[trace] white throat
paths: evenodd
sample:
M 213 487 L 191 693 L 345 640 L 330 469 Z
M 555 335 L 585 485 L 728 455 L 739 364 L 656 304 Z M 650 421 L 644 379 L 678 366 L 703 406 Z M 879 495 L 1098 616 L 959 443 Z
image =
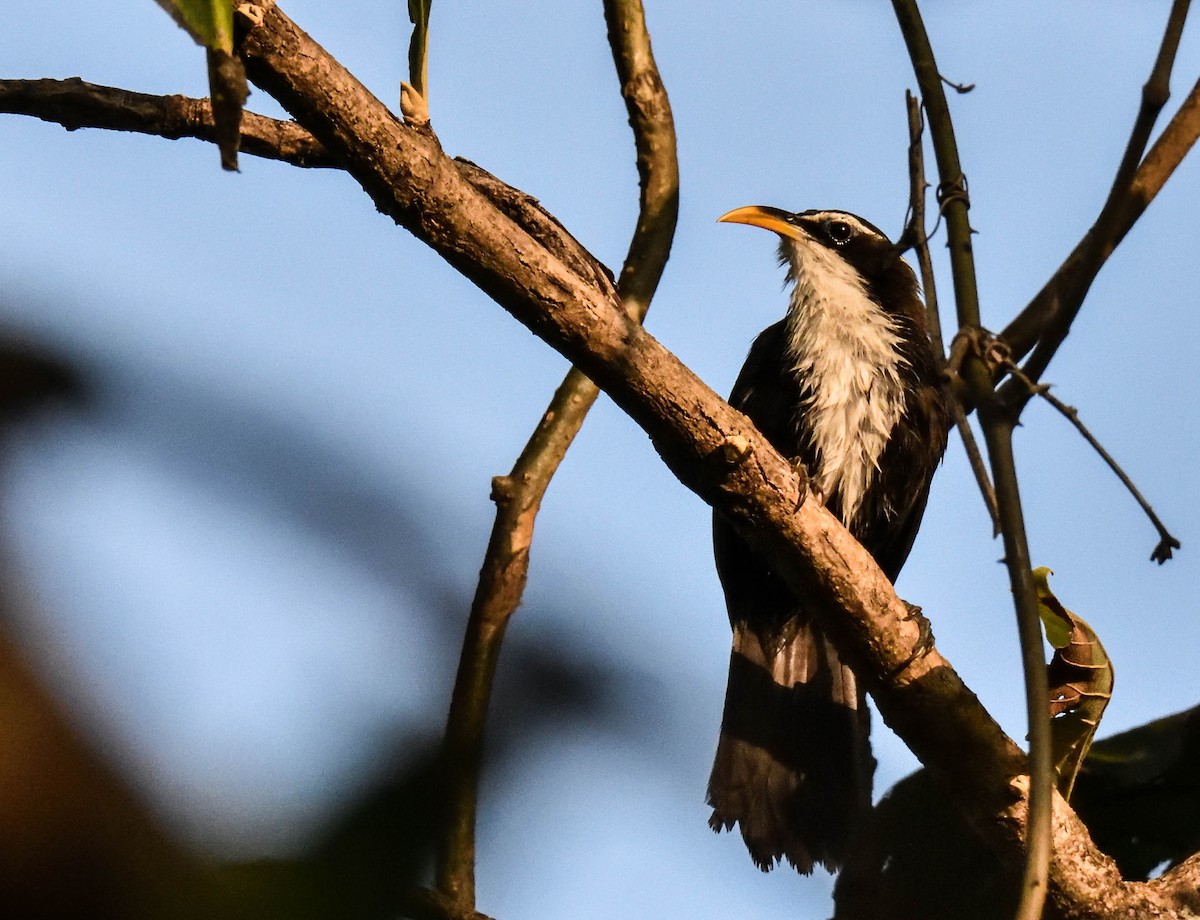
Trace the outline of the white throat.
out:
M 810 391 L 803 406 L 816 458 L 816 469 L 808 471 L 826 502 L 839 497 L 842 522 L 850 527 L 876 474 L 891 431 L 904 413 L 906 403 L 900 374 L 906 363 L 899 350 L 901 342 L 894 320 L 868 297 L 866 282 L 856 269 L 822 244 L 787 239 L 783 250 L 795 284 L 786 321 L 789 352 L 797 380 Z

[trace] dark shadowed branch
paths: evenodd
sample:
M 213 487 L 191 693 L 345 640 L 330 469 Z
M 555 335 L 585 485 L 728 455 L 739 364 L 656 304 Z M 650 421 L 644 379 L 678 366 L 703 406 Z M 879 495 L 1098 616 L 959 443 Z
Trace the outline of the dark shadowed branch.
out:
M 509 475 L 494 478 L 492 494 L 497 512 L 468 621 L 446 729 L 444 767 L 447 780 L 447 820 L 436 872 L 437 889 L 459 912 L 474 910 L 475 833 L 478 789 L 487 711 L 506 625 L 522 599 L 526 582 L 535 520 L 546 489 L 599 394 L 599 388 L 578 369 L 570 369 Z M 636 322 L 644 317 L 669 255 L 678 213 L 678 170 L 673 120 L 667 96 L 655 64 L 640 0 L 606 0 L 604 5 L 610 44 L 635 140 L 640 187 L 640 208 L 636 227 L 616 288 L 625 312 Z
M 1014 598 L 1025 684 L 1030 766 L 1029 830 L 1026 841 L 1026 859 L 1016 920 L 1038 920 L 1047 893 L 1052 832 L 1051 823 L 1054 774 L 1047 700 L 1049 695 L 1039 617 L 1010 438 L 1018 415 L 1004 410 L 995 399 L 991 375 L 980 356 L 967 353 L 967 360 L 955 369 L 965 383 L 969 401 L 979 409 L 995 487 L 995 507 L 1005 546 L 1005 557 Z M 979 328 L 981 324 L 969 220 L 969 199 L 943 83 L 916 0 L 892 0 L 929 118 L 930 131 L 939 173 L 939 198 L 945 218 L 960 330 Z
M 915 0 L 893 0 L 893 5 L 914 69 L 924 107 L 928 115 L 930 135 L 938 168 L 939 180 L 937 197 L 946 221 L 952 276 L 960 326 L 979 326 L 980 316 L 969 219 L 970 204 L 966 178 L 962 170 L 952 122 L 941 76 Z
M 993 535 L 998 535 L 1000 526 L 995 494 L 985 463 L 963 407 L 960 389 L 954 385 L 957 379 L 949 371 L 941 326 L 935 277 L 926 226 L 925 198 L 928 188 L 924 165 L 923 145 L 924 125 L 920 99 L 906 91 L 906 104 L 909 132 L 908 154 L 910 182 L 909 220 L 898 244 L 902 250 L 911 245 L 916 253 L 925 300 L 934 362 L 941 379 L 946 403 L 949 407 L 965 451 L 993 525 Z

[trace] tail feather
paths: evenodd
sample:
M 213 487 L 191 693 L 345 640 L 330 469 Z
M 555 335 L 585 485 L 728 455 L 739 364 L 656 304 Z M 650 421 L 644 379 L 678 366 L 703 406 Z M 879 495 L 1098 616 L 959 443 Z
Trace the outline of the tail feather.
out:
M 714 810 L 709 822 L 713 830 L 730 830 L 737 823 L 754 862 L 765 871 L 784 859 L 805 875 L 819 862 L 832 871 L 839 866 L 858 821 L 870 806 L 874 762 L 869 746 L 869 715 L 863 693 L 852 671 L 840 661 L 833 646 L 809 624 L 802 625 L 775 642 L 739 622 L 735 627 L 724 716 L 716 758 L 709 783 L 708 801 Z

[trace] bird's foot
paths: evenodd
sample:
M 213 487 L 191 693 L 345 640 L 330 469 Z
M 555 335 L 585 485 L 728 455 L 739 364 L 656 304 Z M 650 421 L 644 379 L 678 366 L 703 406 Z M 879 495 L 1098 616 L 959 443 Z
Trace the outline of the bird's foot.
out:
M 889 677 L 894 678 L 907 669 L 913 662 L 927 654 L 935 648 L 935 639 L 930 621 L 924 616 L 920 606 L 902 600 L 908 613 L 904 619 L 908 621 L 916 620 L 919 630 L 919 635 L 912 652 L 901 664 L 893 669 Z
M 793 513 L 797 513 L 810 494 L 818 503 L 824 505 L 824 495 L 817 489 L 813 487 L 807 468 L 801 458 L 796 455 L 787 459 L 800 481 L 800 487 Z

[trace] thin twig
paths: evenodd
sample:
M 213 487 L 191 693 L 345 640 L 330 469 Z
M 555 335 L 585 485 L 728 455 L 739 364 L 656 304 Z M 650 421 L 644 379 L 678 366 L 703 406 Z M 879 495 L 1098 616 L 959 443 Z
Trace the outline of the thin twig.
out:
M 978 406 L 996 485 L 1006 565 L 1014 596 L 1024 678 L 1028 727 L 1030 788 L 1026 837 L 1026 856 L 1015 920 L 1039 920 L 1048 890 L 1055 772 L 1051 748 L 1051 722 L 1047 708 L 1049 690 L 1038 605 L 1024 522 L 1012 445 L 1015 418 L 993 399 Z
M 1022 370 L 1030 380 L 1038 380 L 1065 339 L 1098 272 L 1195 141 L 1199 127 L 1190 113 L 1200 92 L 1199 82 L 1144 161 L 1142 156 L 1154 124 L 1169 97 L 1169 81 L 1190 0 L 1174 0 L 1151 74 L 1143 88 L 1140 107 L 1112 186 L 1095 222 L 1046 284 L 1001 334 L 1017 361 L 1034 349 Z M 1009 401 L 1026 395 L 1014 389 L 1003 393 Z
M 952 89 L 959 94 L 966 94 L 972 92 L 975 88 L 975 84 L 971 83 L 958 83 L 950 80 L 943 75 L 940 75 L 940 79 L 944 84 Z
M 930 133 L 939 172 L 939 202 L 946 198 L 945 211 L 953 283 L 960 326 L 980 326 L 979 300 L 974 265 L 965 178 L 961 166 L 952 123 L 940 73 L 915 0 L 893 0 L 893 7 L 914 68 L 919 90 L 928 116 Z
M 909 207 L 909 219 L 898 244 L 902 250 L 911 246 L 916 253 L 925 299 L 928 327 L 939 372 L 945 368 L 945 346 L 937 300 L 936 284 L 925 226 L 925 197 L 928 187 L 924 166 L 923 143 L 924 122 L 919 98 L 906 90 L 905 97 L 909 133 L 908 160 L 910 184 Z
M 969 356 L 960 372 L 972 402 L 978 407 L 995 481 L 997 506 L 1015 604 L 1024 673 L 1030 745 L 1030 790 L 1027 832 L 1027 850 L 1016 920 L 1038 920 L 1048 888 L 1054 772 L 1050 744 L 1049 721 L 1044 710 L 1048 693 L 1036 596 L 1031 578 L 1027 543 L 1010 438 L 1016 418 L 996 403 L 991 376 L 981 361 Z M 973 257 L 967 183 L 961 167 L 952 122 L 940 73 L 916 0 L 892 0 L 926 108 L 940 179 L 937 196 L 945 215 L 960 330 L 982 327 Z
M 1142 509 L 1159 535 L 1159 542 L 1149 558 L 1161 565 L 1173 556 L 1173 551 L 1182 547 L 1179 540 L 1170 533 L 1131 479 L 1081 420 L 1077 408 L 1064 403 L 1050 392 L 1050 384 L 1032 382 L 1011 360 L 1008 364 L 1009 373 L 1027 387 L 1030 393 L 1041 397 L 1072 423 L 1081 436 L 1087 441 L 1118 478 Z
M 493 481 L 497 513 L 469 618 L 448 718 L 444 746 L 447 793 L 447 820 L 436 869 L 436 885 L 441 894 L 461 910 L 474 909 L 475 832 L 479 776 L 488 704 L 505 629 L 524 592 L 535 520 L 546 489 L 600 391 L 593 382 L 574 367 L 567 374 L 510 474 Z M 678 170 L 672 112 L 653 57 L 640 0 L 604 0 L 610 42 L 635 141 L 640 182 L 640 215 L 617 286 L 624 310 L 639 322 L 646 312 L 668 258 L 678 214 Z
M 905 91 L 909 133 L 910 219 L 901 237 L 900 246 L 912 245 L 916 253 L 923 286 L 934 363 L 942 383 L 943 398 L 950 410 L 986 507 L 993 524 L 993 535 L 998 535 L 1000 526 L 995 494 L 985 463 L 961 402 L 947 361 L 938 305 L 936 283 L 925 225 L 925 194 L 928 188 L 924 167 L 923 144 L 923 120 L 920 100 L 910 92 Z

